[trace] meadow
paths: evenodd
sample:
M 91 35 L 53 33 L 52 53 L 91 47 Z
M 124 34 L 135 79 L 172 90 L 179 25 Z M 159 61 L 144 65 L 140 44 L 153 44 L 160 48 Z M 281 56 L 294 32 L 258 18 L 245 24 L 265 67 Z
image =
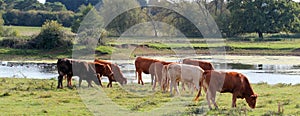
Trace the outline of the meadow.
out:
M 104 39 L 106 45 L 100 45 L 95 48 L 96 57 L 100 57 L 103 59 L 109 59 L 111 54 L 130 52 L 127 48 L 119 47 L 125 44 L 136 45 L 141 45 L 145 48 L 139 48 L 134 51 L 130 57 L 134 59 L 134 56 L 145 55 L 170 55 L 174 54 L 174 49 L 182 49 L 182 52 L 175 52 L 178 54 L 183 54 L 187 52 L 183 50 L 194 50 L 198 54 L 210 54 L 209 49 L 219 47 L 224 47 L 227 54 L 236 55 L 287 55 L 300 56 L 300 42 L 300 38 L 299 34 L 284 34 L 281 33 L 277 34 L 265 34 L 265 41 L 259 41 L 255 34 L 246 34 L 233 38 L 212 39 L 207 41 L 205 39 L 197 38 L 157 38 L 147 37 L 143 38 L 139 37 L 123 37 L 119 38 L 115 37 L 109 37 Z M 0 60 L 34 60 L 38 59 L 45 60 L 51 60 L 59 58 L 68 57 L 72 57 L 72 53 L 73 47 L 66 48 L 62 47 L 57 48 L 50 50 L 26 49 L 19 49 L 3 47 L 0 47 Z M 4 28 L 9 28 L 15 30 L 19 33 L 20 39 L 25 38 L 25 39 L 38 34 L 40 31 L 41 27 L 12 26 L 4 26 Z M 64 28 L 65 32 L 74 35 L 70 30 L 70 28 Z M 169 42 L 165 42 L 164 39 L 168 39 Z M 85 50 L 85 47 L 80 50 Z
M 231 108 L 231 94 L 227 93 L 218 94 L 217 99 L 217 104 L 219 105 L 219 109 L 208 110 L 207 105 L 204 99 L 204 96 L 200 96 L 200 100 L 198 102 L 192 101 L 196 93 L 195 91 L 193 95 L 187 91 L 181 91 L 181 96 L 170 96 L 169 92 L 164 93 L 157 88 L 156 91 L 152 91 L 149 83 L 145 84 L 144 86 L 131 83 L 122 87 L 115 83 L 114 83 L 112 88 L 100 88 L 96 86 L 92 88 L 87 88 L 87 84 L 84 80 L 83 86 L 80 88 L 69 89 L 65 87 L 64 89 L 56 89 L 57 80 L 53 79 L 35 79 L 13 78 L 0 78 L 0 109 L 1 115 L 90 115 L 103 113 L 105 109 L 99 109 L 102 108 L 107 108 L 111 113 L 105 115 L 115 115 L 122 111 L 128 114 L 157 114 L 186 116 L 191 115 L 262 115 L 266 116 L 277 115 L 300 115 L 300 84 L 295 85 L 283 84 L 270 85 L 266 83 L 262 83 L 252 84 L 254 91 L 259 95 L 255 109 L 250 109 L 244 100 L 238 99 L 237 102 L 237 108 Z M 282 104 L 283 111 L 278 112 L 278 104 Z M 92 96 L 97 95 L 91 99 L 87 99 L 84 95 Z M 163 109 L 176 109 L 176 112 L 171 112 Z M 118 107 L 110 108 L 111 104 L 115 104 Z M 95 107 L 90 107 L 91 102 Z M 118 112 L 118 108 L 123 109 Z M 76 84 L 77 80 L 72 82 Z

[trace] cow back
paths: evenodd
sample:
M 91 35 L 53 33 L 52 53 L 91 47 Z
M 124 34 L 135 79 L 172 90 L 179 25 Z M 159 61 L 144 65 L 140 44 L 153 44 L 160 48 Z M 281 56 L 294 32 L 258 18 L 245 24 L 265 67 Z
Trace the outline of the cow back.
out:
M 209 62 L 207 62 L 199 60 L 185 59 L 183 61 L 184 64 L 188 64 L 201 67 L 203 70 L 214 70 L 214 69 L 213 65 Z

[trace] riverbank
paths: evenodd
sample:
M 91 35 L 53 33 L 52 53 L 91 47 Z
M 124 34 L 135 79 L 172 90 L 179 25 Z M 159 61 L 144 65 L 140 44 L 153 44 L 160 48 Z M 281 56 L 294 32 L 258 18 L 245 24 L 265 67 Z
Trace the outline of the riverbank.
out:
M 213 55 L 215 56 L 207 55 L 200 55 L 194 54 L 193 56 L 177 55 L 168 55 L 164 56 L 158 55 L 148 55 L 143 57 L 147 57 L 162 60 L 175 60 L 179 61 L 185 58 L 199 59 L 212 61 L 212 62 L 216 61 L 224 63 L 234 63 L 249 64 L 253 65 L 254 64 L 259 64 L 278 65 L 300 65 L 299 59 L 300 61 L 300 56 L 267 56 L 255 55 L 251 56 L 245 55 Z M 4 60 L 0 61 L 1 64 L 9 62 L 16 63 L 56 63 L 57 59 L 50 59 L 46 60 Z M 125 58 L 122 60 L 130 60 L 129 62 L 127 61 L 127 63 L 133 63 L 134 58 Z M 103 57 L 95 57 L 100 59 Z M 110 61 L 112 60 L 110 59 L 106 59 Z
M 133 114 L 137 115 L 148 114 L 157 114 L 162 113 L 166 115 L 174 115 L 174 112 L 168 112 L 167 110 L 163 112 L 157 112 L 168 106 L 168 109 L 176 109 L 176 115 L 256 115 L 300 115 L 300 91 L 296 91 L 300 89 L 299 84 L 295 85 L 283 84 L 269 85 L 265 83 L 252 84 L 254 91 L 259 95 L 256 107 L 256 109 L 250 109 L 244 99 L 237 99 L 237 108 L 231 108 L 231 94 L 226 93 L 218 94 L 217 101 L 219 108 L 218 110 L 208 110 L 204 97 L 201 96 L 199 102 L 192 101 L 196 93 L 195 91 L 193 96 L 188 92 L 182 92 L 182 96 L 170 97 L 169 93 L 163 93 L 157 89 L 157 91 L 153 92 L 149 83 L 145 85 L 130 84 L 122 87 L 114 83 L 112 88 L 107 88 L 101 89 L 97 87 L 87 88 L 87 84 L 84 80 L 82 89 L 77 88 L 71 89 L 66 88 L 62 89 L 56 89 L 56 85 L 57 81 L 52 79 L 32 79 L 10 78 L 0 78 L 0 112 L 4 115 L 86 115 L 101 114 L 102 110 L 104 112 L 111 111 L 109 115 L 119 114 L 117 112 L 122 112 L 125 114 Z M 281 104 L 281 108 L 285 108 L 283 112 L 278 112 L 278 104 Z M 85 97 L 86 95 L 90 96 L 92 100 Z M 108 107 L 114 105 L 117 107 Z M 75 85 L 78 81 L 74 81 Z

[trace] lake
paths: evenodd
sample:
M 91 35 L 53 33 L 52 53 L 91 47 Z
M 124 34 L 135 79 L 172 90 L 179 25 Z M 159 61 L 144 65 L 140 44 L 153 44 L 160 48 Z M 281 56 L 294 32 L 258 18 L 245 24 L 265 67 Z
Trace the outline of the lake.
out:
M 285 83 L 288 84 L 296 84 L 300 83 L 300 65 L 279 65 L 257 64 L 252 64 L 232 63 L 228 63 L 212 62 L 216 70 L 231 71 L 241 72 L 247 76 L 251 83 L 256 83 L 265 82 L 269 84 Z M 56 79 L 58 75 L 56 67 L 56 63 L 44 63 L 16 62 L 2 61 L 0 68 L 1 72 L 0 73 L 0 77 L 21 78 L 49 79 L 54 78 Z M 122 71 L 124 75 L 128 80 L 129 83 L 137 83 L 135 76 L 135 67 L 132 60 L 118 60 L 113 62 L 118 64 Z M 143 74 L 143 82 L 150 82 L 150 75 Z M 107 78 L 102 78 L 104 82 L 107 82 Z M 200 59 L 202 60 L 211 61 L 210 59 Z M 176 62 L 176 60 L 165 60 L 170 61 Z M 79 79 L 76 76 L 75 79 Z

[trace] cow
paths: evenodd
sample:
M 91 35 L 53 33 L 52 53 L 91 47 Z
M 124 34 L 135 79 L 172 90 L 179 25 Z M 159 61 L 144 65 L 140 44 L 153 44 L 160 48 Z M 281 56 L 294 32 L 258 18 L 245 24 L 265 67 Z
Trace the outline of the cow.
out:
M 163 71 L 168 73 L 162 75 L 167 75 L 167 78 L 170 79 L 170 93 L 172 96 L 172 90 L 173 86 L 174 88 L 179 95 L 181 93 L 178 90 L 178 86 L 177 82 L 188 83 L 193 83 L 191 84 L 195 85 L 197 90 L 201 89 L 199 83 L 202 78 L 204 71 L 204 70 L 197 66 L 190 65 L 184 64 L 169 64 L 167 67 L 167 71 Z
M 102 88 L 101 77 L 104 74 L 100 74 L 105 71 L 105 65 L 100 64 L 96 64 L 92 62 L 77 61 L 73 61 L 72 65 L 73 69 L 73 75 L 78 76 L 79 78 L 79 87 L 81 86 L 82 80 L 86 80 L 88 83 L 88 87 L 93 87 L 91 83 L 93 80 L 98 86 L 99 84 Z M 99 71 L 101 72 L 97 72 L 97 70 Z
M 137 78 L 138 78 L 138 84 L 140 84 L 144 85 L 143 81 L 142 80 L 142 72 L 146 74 L 151 74 L 151 85 L 153 85 L 153 81 L 155 73 L 154 72 L 154 68 L 153 64 L 152 66 L 150 65 L 156 62 L 159 62 L 160 60 L 153 59 L 141 57 L 137 57 L 135 61 L 135 65 L 136 71 L 135 73 Z
M 110 68 L 113 74 L 113 78 L 109 78 L 109 85 L 108 83 L 107 87 L 112 87 L 112 83 L 113 81 L 118 82 L 122 85 L 127 84 L 127 80 L 123 75 L 120 69 L 117 65 L 107 61 L 95 59 L 94 62 L 97 63 L 104 64 L 110 66 L 107 68 Z
M 58 59 L 57 63 L 58 75 L 59 73 L 58 80 L 58 84 L 57 88 L 63 88 L 63 83 L 62 85 L 63 77 L 66 76 L 67 76 L 67 85 L 70 89 L 72 86 L 72 81 L 71 83 L 72 77 L 73 76 L 79 76 L 81 80 L 79 81 L 86 80 L 87 80 L 90 87 L 90 83 L 92 79 L 96 84 L 101 85 L 101 82 L 100 77 L 97 76 L 98 80 L 98 81 L 95 79 L 94 78 L 90 79 L 86 76 L 83 74 L 89 74 L 89 76 L 95 76 L 96 74 L 96 72 L 93 66 L 96 64 L 89 64 L 89 65 L 81 61 L 73 60 L 74 59 L 61 58 L 63 59 Z M 96 67 L 99 67 L 97 64 Z
M 199 60 L 185 59 L 183 60 L 183 64 L 188 64 L 198 66 L 202 68 L 204 70 L 214 70 L 214 69 L 213 65 L 209 62 L 207 62 Z
M 155 90 L 156 85 L 156 81 L 163 89 L 162 84 L 163 86 L 162 82 L 163 74 L 162 76 L 163 67 L 164 65 L 168 65 L 173 63 L 175 62 L 169 62 L 161 61 L 157 61 L 159 62 L 152 63 L 149 70 L 151 71 L 149 72 L 154 72 L 155 77 L 154 80 L 150 80 L 153 81 L 153 85 L 152 90 Z
M 58 84 L 57 88 L 61 88 L 62 90 L 63 86 L 62 81 L 63 81 L 63 77 L 66 76 L 67 76 L 67 85 L 68 87 L 72 87 L 71 81 L 72 75 L 73 77 L 72 66 L 72 60 L 70 60 L 66 58 L 61 58 L 63 59 L 58 59 L 57 63 L 58 75 L 59 73 L 58 80 Z
M 254 109 L 256 104 L 256 100 L 258 96 L 258 95 L 254 93 L 249 81 L 246 76 L 240 73 L 236 72 L 226 72 L 218 71 L 208 70 L 204 72 L 203 77 L 199 82 L 202 86 L 206 92 L 206 100 L 207 98 L 209 108 L 212 109 L 211 107 L 210 100 L 212 101 L 216 109 L 218 109 L 218 107 L 215 101 L 216 92 L 225 93 L 227 92 L 232 93 L 232 107 L 236 107 L 236 100 L 237 98 L 241 98 L 241 99 L 245 98 L 249 106 Z M 201 88 L 195 98 L 196 101 L 199 97 L 201 92 Z

